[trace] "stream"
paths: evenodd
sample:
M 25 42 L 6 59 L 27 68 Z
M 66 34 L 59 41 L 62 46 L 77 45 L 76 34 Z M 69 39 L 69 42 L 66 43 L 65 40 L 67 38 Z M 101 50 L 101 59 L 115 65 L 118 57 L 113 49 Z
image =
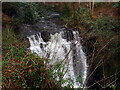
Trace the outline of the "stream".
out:
M 57 64 L 60 64 L 61 66 L 61 67 L 58 71 L 58 69 L 53 70 L 54 73 L 61 72 L 63 73 L 63 79 L 65 80 L 69 80 L 69 81 L 62 84 L 62 87 L 64 87 L 68 85 L 72 82 L 73 88 L 85 88 L 86 86 L 87 68 L 87 59 L 82 47 L 81 42 L 82 38 L 80 36 L 79 31 L 71 29 L 67 29 L 61 25 L 58 25 L 51 20 L 55 19 L 57 23 L 61 19 L 57 19 L 59 18 L 59 14 L 58 13 L 54 13 L 50 15 L 45 17 L 41 17 L 41 18 L 38 22 L 33 25 L 23 25 L 23 27 L 21 27 L 21 30 L 24 30 L 24 36 L 29 40 L 30 46 L 28 49 L 33 53 L 38 55 L 39 57 L 48 59 L 48 62 L 44 62 L 49 68 Z M 58 75 L 55 80 L 60 81 L 60 77 Z

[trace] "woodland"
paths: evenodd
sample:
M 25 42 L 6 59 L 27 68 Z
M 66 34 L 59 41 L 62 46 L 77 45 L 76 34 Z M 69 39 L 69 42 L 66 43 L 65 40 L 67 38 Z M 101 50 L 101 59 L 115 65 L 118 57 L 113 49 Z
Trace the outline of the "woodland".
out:
M 0 64 L 2 68 L 2 90 L 7 89 L 5 90 L 11 89 L 28 89 L 33 90 L 31 89 L 37 88 L 41 90 L 44 89 L 48 89 L 48 90 L 56 88 L 58 89 L 62 89 L 61 84 L 67 82 L 62 77 L 60 81 L 56 81 L 53 76 L 52 69 L 46 67 L 44 63 L 44 61 L 48 59 L 44 58 L 41 58 L 35 55 L 30 52 L 27 52 L 25 49 L 29 47 L 29 43 L 27 40 L 23 39 L 21 35 L 17 30 L 24 24 L 32 25 L 34 23 L 39 21 L 39 19 L 45 16 L 50 13 L 55 12 L 60 13 L 59 21 L 53 18 L 53 22 L 57 24 L 58 25 L 62 25 L 67 29 L 71 28 L 74 30 L 78 30 L 80 33 L 80 37 L 83 39 L 82 42 L 83 49 L 86 54 L 87 60 L 88 66 L 89 64 L 88 70 L 87 81 L 85 81 L 89 83 L 86 83 L 87 87 L 86 89 L 91 90 L 120 90 L 120 34 L 120 2 L 64 2 L 43 2 L 45 3 L 39 2 L 3 2 L 2 5 L 2 13 L 0 14 L 2 17 L 2 60 Z M 63 88 L 67 89 L 70 89 L 71 84 Z M 60 68 L 58 64 L 53 68 Z M 63 74 L 58 72 L 57 75 L 60 75 Z M 80 90 L 85 90 L 81 88 Z

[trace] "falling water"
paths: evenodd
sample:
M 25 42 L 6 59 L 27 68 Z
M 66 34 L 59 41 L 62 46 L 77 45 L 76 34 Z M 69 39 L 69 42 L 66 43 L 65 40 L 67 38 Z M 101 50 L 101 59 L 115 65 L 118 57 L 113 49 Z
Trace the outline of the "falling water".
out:
M 50 65 L 48 66 L 53 65 L 54 67 L 55 63 L 59 63 L 63 65 L 64 68 L 63 73 L 65 73 L 63 77 L 65 80 L 69 78 L 73 81 L 73 87 L 76 88 L 80 88 L 84 86 L 86 80 L 87 74 L 87 63 L 85 54 L 82 49 L 81 40 L 80 36 L 78 31 L 68 30 L 63 29 L 65 28 L 59 28 L 58 31 L 56 27 L 54 30 L 43 30 L 43 31 L 33 35 L 31 35 L 27 37 L 30 43 L 30 45 L 29 49 L 30 49 L 32 53 L 35 53 L 42 58 L 48 58 L 49 60 L 50 61 L 46 64 Z M 65 83 L 61 85 L 63 86 L 62 87 L 66 86 L 70 83 Z M 44 28 L 48 27 L 49 29 L 50 24 L 49 22 L 49 25 L 45 25 Z M 41 21 L 39 25 L 38 25 L 39 27 L 41 23 L 45 23 L 45 21 Z M 80 76 L 82 79 L 80 82 L 78 79 Z M 59 77 L 55 79 L 58 80 L 59 80 Z M 54 24 L 53 26 L 55 26 Z

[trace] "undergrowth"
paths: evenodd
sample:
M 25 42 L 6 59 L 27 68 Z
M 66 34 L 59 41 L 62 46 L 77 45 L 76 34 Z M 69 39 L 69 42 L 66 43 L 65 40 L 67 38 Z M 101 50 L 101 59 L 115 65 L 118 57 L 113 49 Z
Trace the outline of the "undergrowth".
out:
M 86 50 L 90 51 L 88 58 L 90 63 L 89 70 L 91 69 L 92 70 L 88 73 L 96 76 L 99 78 L 94 78 L 95 82 L 91 83 L 97 85 L 101 88 L 99 89 L 105 88 L 103 89 L 107 88 L 119 90 L 120 88 L 120 82 L 117 76 L 120 70 L 119 67 L 120 67 L 119 60 L 120 46 L 119 48 L 120 42 L 119 40 L 120 36 L 120 27 L 119 22 L 120 22 L 119 18 L 116 19 L 112 17 L 106 17 L 102 15 L 102 13 L 95 18 L 90 14 L 89 8 L 83 6 L 74 11 L 73 10 L 74 14 L 73 15 L 71 9 L 66 5 L 68 4 L 63 4 L 66 6 L 63 6 L 62 11 L 64 12 L 62 17 L 60 18 L 66 23 L 64 27 L 71 27 L 77 29 L 81 32 L 81 36 L 84 40 L 88 40 L 87 44 L 91 44 L 92 45 L 88 45 L 88 49 Z M 60 88 L 62 84 L 66 82 L 62 77 L 63 77 L 63 73 L 61 72 L 58 73 L 53 71 L 57 70 L 60 71 L 58 67 L 62 68 L 61 64 L 55 64 L 57 65 L 50 69 L 48 69 L 45 64 L 44 66 L 44 61 L 48 60 L 47 59 L 39 58 L 40 57 L 34 55 L 29 52 L 25 52 L 26 42 L 21 42 L 16 39 L 17 38 L 13 33 L 12 29 L 8 29 L 3 31 L 3 63 L 2 61 L 3 67 L 3 88 L 24 88 L 28 89 L 37 88 L 54 88 L 52 87 Z M 44 15 L 43 11 L 46 11 L 45 7 L 39 11 L 36 9 L 41 7 L 38 4 L 34 3 L 17 3 L 17 5 L 19 9 L 17 13 L 20 15 L 16 20 L 17 22 L 12 24 L 16 25 L 19 23 L 30 23 L 35 20 Z M 95 3 L 95 8 L 102 6 L 103 3 Z M 113 8 L 115 7 L 119 7 L 119 3 L 113 3 Z M 56 79 L 58 75 L 60 77 L 60 81 L 58 82 L 57 83 Z M 91 38 L 95 39 L 93 43 L 90 39 Z M 68 84 L 68 87 L 73 85 L 71 82 L 69 86 Z M 112 76 L 113 75 L 115 75 L 111 78 L 108 78 Z M 98 81 L 100 83 L 95 83 Z M 34 6 L 37 5 L 36 7 Z M 21 7 L 18 6 L 23 6 Z M 97 73 L 94 72 L 99 72 Z M 54 78 L 53 76 L 54 73 Z M 94 89 L 97 87 L 93 88 Z
M 15 35 L 14 34 L 11 29 L 6 29 L 8 30 L 4 30 L 3 35 L 3 51 L 2 66 L 3 72 L 2 77 L 3 81 L 2 85 L 4 89 L 15 89 L 19 88 L 23 89 L 23 88 L 27 89 L 38 88 L 56 88 L 60 86 L 56 85 L 55 80 L 54 81 L 51 75 L 51 78 L 48 72 L 50 70 L 47 70 L 45 64 L 44 66 L 44 61 L 47 59 L 44 59 L 25 51 L 26 45 L 26 41 L 21 42 L 17 40 Z
M 90 12 L 89 8 L 88 8 L 84 6 L 80 6 L 79 8 L 74 11 L 74 17 L 72 14 L 68 17 L 66 17 L 64 18 L 65 15 L 63 15 L 62 20 L 67 23 L 66 24 L 65 26 L 74 28 L 80 31 L 81 32 L 81 36 L 84 40 L 83 45 L 87 45 L 87 50 L 86 48 L 85 52 L 89 52 L 88 56 L 87 56 L 89 60 L 89 65 L 88 72 L 89 72 L 88 76 L 89 78 L 87 79 L 90 79 L 94 77 L 94 81 L 96 81 L 91 83 L 96 85 L 98 84 L 94 82 L 99 81 L 98 87 L 101 88 L 107 88 L 119 90 L 120 87 L 119 86 L 120 83 L 118 78 L 117 77 L 119 74 L 120 69 L 119 68 L 120 64 L 119 63 L 119 59 L 120 47 L 119 49 L 120 41 L 119 42 L 120 34 L 120 27 L 119 22 L 120 24 L 120 18 L 114 18 L 111 16 L 107 17 L 102 14 L 102 11 L 95 19 Z M 95 3 L 95 9 L 96 9 L 101 6 L 101 8 L 103 3 Z M 113 3 L 114 5 L 112 6 L 117 6 L 118 8 L 119 3 Z M 111 78 L 107 78 L 111 76 L 113 75 L 113 77 Z M 93 84 L 93 90 L 95 88 L 96 88 Z M 88 81 L 88 83 L 90 82 L 92 81 Z M 63 13 L 66 14 L 67 16 L 67 13 Z M 99 82 L 101 80 L 103 81 Z M 90 74 L 90 78 L 89 76 Z M 95 77 L 96 75 L 96 79 Z M 93 71 L 94 70 L 96 71 Z M 89 88 L 89 85 L 88 86 Z
M 23 41 L 18 40 L 16 35 L 14 34 L 13 29 L 8 28 L 10 29 L 5 29 L 3 32 L 3 49 L 2 66 L 2 71 L 3 69 L 2 76 L 2 85 L 3 89 L 32 89 L 37 88 L 42 89 L 46 89 L 59 88 L 57 89 L 64 88 L 73 88 L 73 83 L 70 78 L 64 79 L 65 72 L 63 73 L 62 69 L 64 69 L 64 66 L 60 63 L 57 62 L 57 63 L 50 67 L 46 66 L 48 65 L 44 63 L 46 62 L 50 62 L 47 60 L 49 59 L 41 58 L 38 56 L 31 53 L 32 52 L 25 51 L 25 48 L 27 48 L 28 44 L 27 40 Z M 66 86 L 61 86 L 64 85 Z

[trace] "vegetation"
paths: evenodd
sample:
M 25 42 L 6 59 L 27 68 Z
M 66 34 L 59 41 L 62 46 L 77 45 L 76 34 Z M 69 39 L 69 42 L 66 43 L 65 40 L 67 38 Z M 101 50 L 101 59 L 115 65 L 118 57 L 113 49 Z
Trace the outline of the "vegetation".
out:
M 88 3 L 80 3 L 80 5 L 79 5 L 75 3 L 62 3 L 62 6 L 57 11 L 56 7 L 59 7 L 59 5 L 46 3 L 43 6 L 43 3 L 11 3 L 13 4 L 7 3 L 3 3 L 3 12 L 5 13 L 12 18 L 12 22 L 11 22 L 10 26 L 18 26 L 24 23 L 31 24 L 33 23 L 41 17 L 51 12 L 52 10 L 55 11 L 62 13 L 61 19 L 65 24 L 64 26 L 67 28 L 73 28 L 79 30 L 81 33 L 80 37 L 81 36 L 84 40 L 82 44 L 87 47 L 85 50 L 87 56 L 89 61 L 89 68 L 88 72 L 89 72 L 87 80 L 88 82 L 92 81 L 92 83 L 88 83 L 88 87 L 91 89 L 105 89 L 119 90 L 120 88 L 120 76 L 119 78 L 120 71 L 119 67 L 120 67 L 119 55 L 120 51 L 120 39 L 119 41 L 120 35 L 120 27 L 119 22 L 120 24 L 119 15 L 115 12 L 117 12 L 118 8 L 120 8 L 120 4 L 119 2 L 117 3 L 103 3 L 96 3 L 92 4 Z M 47 67 L 43 62 L 47 60 L 48 59 L 44 59 L 25 51 L 26 46 L 27 48 L 28 42 L 26 41 L 22 41 L 22 43 L 14 33 L 14 27 L 10 27 L 7 29 L 6 27 L 3 31 L 3 59 L 2 63 L 3 69 L 3 88 L 24 88 L 28 89 L 37 88 L 49 88 L 47 89 L 54 88 L 60 88 L 63 83 L 70 82 L 70 79 L 66 80 L 63 80 L 63 73 L 61 72 L 53 72 L 56 70 L 60 71 L 61 67 L 62 68 L 61 64 L 58 63 L 53 67 L 49 69 Z M 72 82 L 66 87 L 71 88 L 73 84 Z M 60 81 L 57 81 L 56 79 L 59 75 Z M 108 10 L 108 15 L 105 11 L 104 13 L 103 7 L 107 12 Z M 5 6 L 9 4 L 10 8 Z M 94 9 L 93 7 L 92 5 L 94 5 Z M 7 11 L 10 10 L 9 12 Z M 53 76 L 54 73 L 54 77 Z
M 33 23 L 37 20 L 41 18 L 39 17 L 42 17 L 46 15 L 46 14 L 51 12 L 52 8 L 52 6 L 47 7 L 49 6 L 44 6 L 44 5 L 40 3 L 37 3 L 33 2 L 35 3 L 29 2 L 28 3 L 22 2 L 18 3 L 20 2 L 15 2 L 13 3 L 3 3 L 3 12 L 7 14 L 9 16 L 13 18 L 13 22 L 12 20 L 11 25 L 16 26 L 16 25 L 18 26 L 22 24 L 22 23 L 26 24 L 24 23 L 29 24 Z M 14 23 L 15 22 L 17 23 Z
M 54 88 L 61 88 L 61 85 L 68 82 L 70 82 L 72 83 L 68 83 L 68 85 L 64 87 L 66 88 L 70 88 L 74 86 L 73 85 L 70 78 L 68 78 L 65 80 L 63 79 L 64 73 L 60 70 L 65 68 L 59 63 L 57 63 L 52 67 L 50 68 L 44 64 L 44 62 L 48 62 L 48 59 L 40 58 L 40 57 L 29 52 L 26 52 L 25 49 L 28 45 L 28 42 L 26 41 L 22 41 L 22 42 L 18 40 L 12 29 L 7 29 L 3 31 L 3 50 L 2 67 L 3 70 L 2 83 L 3 81 L 2 85 L 4 89 L 14 88 L 15 89 L 32 89 L 37 88 L 41 89 L 45 88 L 49 89 Z M 59 80 L 55 79 L 58 78 L 59 78 Z
M 89 68 L 88 82 L 91 77 L 95 77 L 92 83 L 92 84 L 88 84 L 88 87 L 93 89 L 96 88 L 94 85 L 98 85 L 97 89 L 103 88 L 108 88 L 116 90 L 119 90 L 119 82 L 120 84 L 118 77 L 120 69 L 119 68 L 120 66 L 118 58 L 119 56 L 120 50 L 119 46 L 120 42 L 119 42 L 118 38 L 120 38 L 120 27 L 119 22 L 120 24 L 119 17 L 109 16 L 107 16 L 103 15 L 107 12 L 102 12 L 96 16 L 90 12 L 90 10 L 84 5 L 80 7 L 73 13 L 75 13 L 74 16 L 69 16 L 67 22 L 66 20 L 66 16 L 64 20 L 64 17 L 63 19 L 66 23 L 67 27 L 77 28 L 80 30 L 82 38 L 83 36 L 84 40 L 86 40 L 83 44 L 83 45 L 90 44 L 92 45 L 87 45 L 88 48 L 90 48 L 85 51 L 87 52 L 91 51 L 88 55 L 88 59 L 90 60 L 89 65 L 90 65 Z M 95 3 L 95 9 L 98 9 L 98 7 L 102 7 L 104 5 L 101 3 Z M 110 8 L 111 7 L 115 7 L 115 6 L 119 7 L 119 3 L 114 3 L 109 6 L 109 10 Z M 91 50 L 91 48 L 92 49 L 92 53 Z M 105 5 L 107 5 L 106 3 Z M 93 13 L 95 13 L 94 11 Z M 91 39 L 92 37 L 92 41 Z M 98 73 L 99 71 L 99 75 Z M 93 87 L 92 86 L 93 84 Z
M 52 88 L 53 84 L 54 84 L 55 87 L 55 83 L 48 79 L 46 67 L 44 66 L 43 61 L 45 59 L 40 59 L 39 57 L 34 55 L 29 52 L 25 52 L 26 42 L 22 42 L 20 43 L 16 38 L 12 31 L 13 30 L 8 29 L 3 32 L 3 63 L 2 61 L 3 67 L 3 88 L 7 88 L 5 89 L 12 88 L 24 88 L 28 89 L 37 88 Z

